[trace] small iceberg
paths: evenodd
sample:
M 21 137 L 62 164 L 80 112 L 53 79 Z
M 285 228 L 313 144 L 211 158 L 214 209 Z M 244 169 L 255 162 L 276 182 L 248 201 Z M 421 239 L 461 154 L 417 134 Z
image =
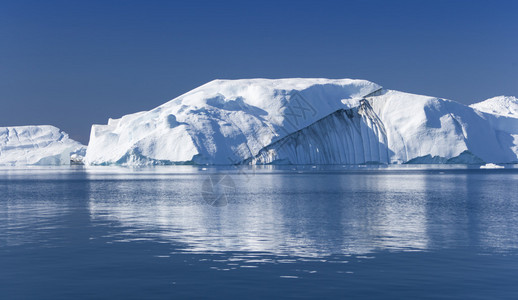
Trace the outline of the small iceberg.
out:
M 504 166 L 496 165 L 498 164 L 489 163 L 481 166 L 479 167 L 482 169 L 498 169 L 505 168 Z
M 0 127 L 0 166 L 35 165 L 60 165 L 81 164 L 83 158 L 86 153 L 86 147 L 78 142 L 73 140 L 64 132 L 56 127 L 48 125 L 39 125 L 35 126 L 26 126 Z

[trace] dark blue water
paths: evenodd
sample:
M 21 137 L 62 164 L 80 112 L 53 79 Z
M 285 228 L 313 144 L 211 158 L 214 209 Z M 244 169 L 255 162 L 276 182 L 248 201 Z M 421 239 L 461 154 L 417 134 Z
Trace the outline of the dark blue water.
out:
M 110 168 L 83 169 L 70 168 L 0 169 L 0 299 L 155 298 L 348 298 L 428 298 L 517 299 L 518 293 L 518 168 L 492 170 L 440 168 L 436 169 L 380 168 L 265 167 L 256 169 L 207 169 L 187 166 L 136 170 Z

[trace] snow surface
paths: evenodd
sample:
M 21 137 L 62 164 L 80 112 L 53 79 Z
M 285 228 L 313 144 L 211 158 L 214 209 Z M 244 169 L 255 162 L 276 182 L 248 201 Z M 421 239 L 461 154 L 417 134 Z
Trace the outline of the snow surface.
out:
M 453 163 L 518 162 L 518 118 L 485 112 L 453 101 L 383 89 L 377 84 L 363 80 L 339 79 L 294 79 L 276 79 L 215 80 L 197 88 L 154 109 L 109 120 L 107 125 L 93 125 L 84 163 L 92 165 L 219 164 L 268 164 L 272 163 L 299 164 L 425 163 Z
M 85 146 L 69 138 L 66 133 L 53 126 L 46 125 L 40 126 L 0 127 L 0 165 L 65 165 L 70 164 L 71 154 L 75 154 L 78 160 L 85 152 Z
M 511 96 L 497 96 L 499 97 L 494 97 L 478 103 L 469 106 L 483 112 L 499 115 L 509 117 L 518 118 L 518 98 Z

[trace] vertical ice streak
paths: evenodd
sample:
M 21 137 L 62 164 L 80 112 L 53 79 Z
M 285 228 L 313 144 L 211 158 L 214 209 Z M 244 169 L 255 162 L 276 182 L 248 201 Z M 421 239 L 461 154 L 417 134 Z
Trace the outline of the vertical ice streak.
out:
M 382 123 L 373 111 L 367 100 L 362 100 L 360 106 L 349 109 L 340 109 L 308 126 L 281 139 L 261 149 L 255 156 L 242 162 L 246 164 L 274 164 L 278 163 L 293 164 L 351 164 L 374 163 L 389 163 L 386 133 Z

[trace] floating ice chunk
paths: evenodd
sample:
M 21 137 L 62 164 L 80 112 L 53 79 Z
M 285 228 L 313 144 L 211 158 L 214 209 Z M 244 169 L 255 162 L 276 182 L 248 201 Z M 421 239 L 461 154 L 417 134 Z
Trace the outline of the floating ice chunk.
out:
M 502 166 L 492 163 L 487 163 L 489 164 L 486 164 L 482 166 L 479 167 L 482 169 L 499 169 L 504 168 L 506 167 Z

